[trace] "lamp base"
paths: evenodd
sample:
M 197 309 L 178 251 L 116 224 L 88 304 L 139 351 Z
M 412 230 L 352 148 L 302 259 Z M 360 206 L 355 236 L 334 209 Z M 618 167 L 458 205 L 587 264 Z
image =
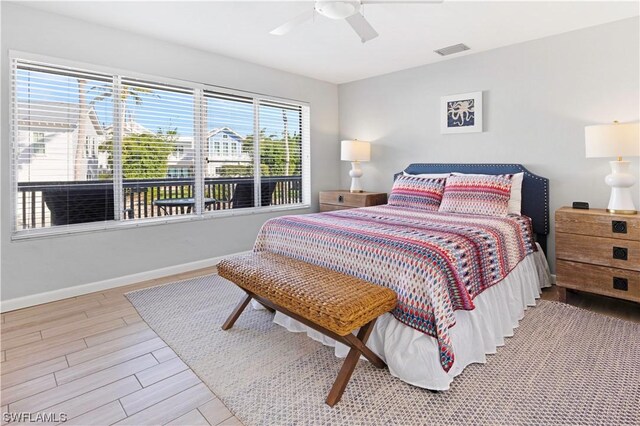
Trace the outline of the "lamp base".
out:
M 607 208 L 606 210 L 608 213 L 622 215 L 634 215 L 638 213 L 636 210 L 619 210 L 611 209 Z
M 635 177 L 629 173 L 630 161 L 609 161 L 612 173 L 605 177 L 605 181 L 611 188 L 611 194 L 607 210 L 608 212 L 616 214 L 625 214 L 629 215 L 636 214 L 637 212 L 633 202 L 630 188 L 635 182 Z
M 363 174 L 360 166 L 359 160 L 351 162 L 352 168 L 349 173 L 350 177 L 352 178 L 350 192 L 353 193 L 359 193 L 364 192 L 361 186 L 360 182 L 360 178 Z

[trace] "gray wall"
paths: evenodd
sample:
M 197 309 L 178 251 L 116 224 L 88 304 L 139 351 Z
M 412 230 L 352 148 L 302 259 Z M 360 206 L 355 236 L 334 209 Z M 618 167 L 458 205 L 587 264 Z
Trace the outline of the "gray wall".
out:
M 639 22 L 638 17 L 612 23 L 389 74 L 339 86 L 340 137 L 372 141 L 372 161 L 363 165 L 363 185 L 366 190 L 390 191 L 393 174 L 413 162 L 487 162 L 522 163 L 533 172 L 550 179 L 551 215 L 558 208 L 575 200 L 588 201 L 592 207 L 606 208 L 610 191 L 603 178 L 609 173 L 608 159 L 585 159 L 584 126 L 598 123 L 639 121 Z M 440 96 L 483 90 L 484 102 L 484 133 L 440 135 Z M 342 164 L 341 185 L 348 188 L 348 164 Z M 632 189 L 636 206 L 640 208 L 638 183 Z M 639 175 L 638 158 L 632 159 L 632 173 Z M 554 259 L 554 245 L 551 237 L 549 258 Z M 472 40 L 461 40 L 473 46 Z
M 335 85 L 208 53 L 12 4 L 2 3 L 1 39 L 2 71 L 2 123 L 9 123 L 9 72 L 8 53 L 10 49 L 119 68 L 147 74 L 188 80 L 306 101 L 311 104 L 312 209 L 295 211 L 290 213 L 304 213 L 317 209 L 317 194 L 319 190 L 336 188 L 339 183 L 337 89 Z M 10 162 L 10 137 L 8 127 L 3 124 L 1 154 L 1 264 L 2 300 L 75 286 L 186 263 L 250 249 L 263 222 L 276 214 L 260 214 L 100 232 L 25 241 L 11 242 L 9 166 Z

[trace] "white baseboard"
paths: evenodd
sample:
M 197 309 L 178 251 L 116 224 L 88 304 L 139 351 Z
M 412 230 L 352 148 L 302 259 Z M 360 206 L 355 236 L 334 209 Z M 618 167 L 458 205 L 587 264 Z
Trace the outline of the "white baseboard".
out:
M 129 275 L 86 284 L 17 298 L 6 300 L 0 302 L 0 312 L 5 312 L 68 298 L 136 283 L 148 280 L 155 279 L 203 268 L 214 266 L 223 259 L 235 255 L 247 252 L 241 252 L 218 257 L 187 263 Z
M 554 286 L 556 283 L 556 274 L 552 274 L 550 275 L 551 279 L 551 282 Z

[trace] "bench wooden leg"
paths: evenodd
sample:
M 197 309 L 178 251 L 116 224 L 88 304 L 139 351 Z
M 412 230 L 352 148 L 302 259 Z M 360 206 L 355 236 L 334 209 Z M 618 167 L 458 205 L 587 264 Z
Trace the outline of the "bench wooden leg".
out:
M 351 334 L 343 337 L 350 347 L 355 348 L 376 367 L 381 368 L 387 367 L 386 366 L 385 362 L 380 358 L 363 343 L 363 342 L 353 335 Z
M 246 295 L 237 306 L 222 326 L 222 330 L 227 330 L 231 328 L 244 310 L 252 298 L 250 295 Z
M 261 302 L 257 302 L 262 306 L 269 312 L 271 313 L 275 313 L 276 311 L 272 307 L 268 306 Z
M 365 355 L 358 346 L 363 345 L 370 354 L 382 363 L 382 368 L 385 365 L 383 361 L 369 350 L 365 345 L 368 338 L 373 329 L 376 319 L 374 319 L 359 330 L 357 337 L 351 335 L 345 336 L 345 340 L 352 344 L 352 340 L 359 340 L 359 344 L 351 345 L 351 348 L 330 391 L 326 400 L 326 404 L 332 407 L 339 402 L 356 366 L 361 354 Z

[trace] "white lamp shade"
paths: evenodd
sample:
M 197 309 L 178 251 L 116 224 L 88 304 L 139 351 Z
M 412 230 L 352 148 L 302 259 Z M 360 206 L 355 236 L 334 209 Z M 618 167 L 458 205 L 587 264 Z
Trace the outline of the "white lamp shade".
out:
M 595 125 L 585 127 L 585 145 L 587 158 L 602 157 L 625 157 L 640 156 L 640 147 L 639 128 L 638 123 L 627 123 L 623 124 L 617 124 Z
M 342 140 L 341 143 L 341 161 L 370 161 L 370 143 L 366 141 L 352 140 Z

